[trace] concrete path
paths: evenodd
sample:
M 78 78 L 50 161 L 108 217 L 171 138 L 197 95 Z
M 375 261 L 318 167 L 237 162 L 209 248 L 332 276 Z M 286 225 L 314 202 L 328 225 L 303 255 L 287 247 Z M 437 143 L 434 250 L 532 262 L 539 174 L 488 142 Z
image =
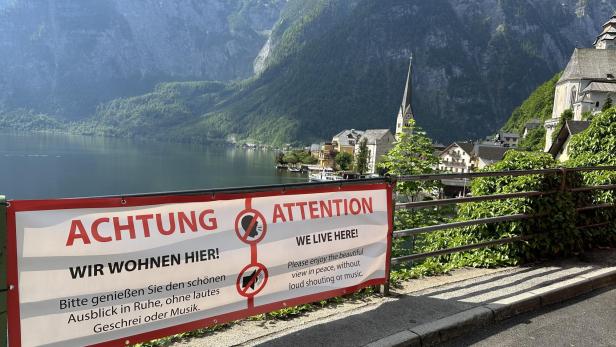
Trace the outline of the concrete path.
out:
M 517 316 L 445 343 L 444 347 L 470 346 L 479 347 L 490 347 L 495 346 L 504 347 L 565 346 L 596 347 L 603 346 L 616 346 L 616 286 L 610 289 L 598 290 L 574 299 L 555 305 Z
M 576 259 L 563 260 L 522 267 L 495 269 L 461 269 L 450 274 L 411 281 L 392 291 L 392 296 L 384 298 L 375 296 L 362 300 L 324 308 L 286 321 L 275 320 L 257 321 L 246 320 L 206 337 L 180 342 L 174 346 L 233 346 L 237 345 L 292 346 L 384 346 L 407 345 L 428 346 L 444 342 L 468 332 L 510 317 L 569 299 L 597 289 L 616 284 L 616 249 L 606 250 L 596 250 Z

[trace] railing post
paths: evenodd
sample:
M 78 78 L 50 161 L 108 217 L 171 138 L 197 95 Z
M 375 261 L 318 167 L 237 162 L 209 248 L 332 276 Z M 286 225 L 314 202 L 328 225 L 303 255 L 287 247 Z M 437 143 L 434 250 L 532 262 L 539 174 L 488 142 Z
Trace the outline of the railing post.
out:
M 6 248 L 7 235 L 6 202 L 5 196 L 0 195 L 0 347 L 7 346 L 7 279 Z
M 395 193 L 396 185 L 396 177 L 389 177 L 388 184 L 392 188 L 391 195 L 392 193 L 391 200 L 391 221 L 392 225 L 388 236 L 393 242 L 393 233 L 394 229 L 393 225 L 395 216 L 396 200 L 396 191 Z M 388 270 L 386 274 L 387 282 L 384 284 L 379 286 L 378 290 L 381 295 L 385 296 L 389 296 L 390 292 L 390 286 L 391 258 L 391 254 L 388 260 L 385 260 L 389 262 Z M 390 246 L 393 247 L 393 245 Z
M 567 185 L 567 168 L 563 167 L 560 168 L 562 176 L 561 187 L 561 193 L 563 193 L 566 191 Z

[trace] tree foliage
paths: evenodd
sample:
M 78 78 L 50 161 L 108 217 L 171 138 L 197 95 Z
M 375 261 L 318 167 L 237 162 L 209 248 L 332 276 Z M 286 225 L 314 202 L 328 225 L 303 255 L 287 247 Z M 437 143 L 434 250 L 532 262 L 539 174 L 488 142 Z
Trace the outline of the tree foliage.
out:
M 602 108 L 602 111 L 606 111 L 612 107 L 613 105 L 613 101 L 611 97 L 611 95 L 608 95 L 604 104 Z
M 616 117 L 616 107 L 612 107 L 596 115 L 592 120 L 589 128 L 582 132 L 573 136 L 569 145 L 569 159 L 566 166 L 574 167 L 597 166 L 609 166 L 616 165 Z M 590 242 L 595 244 L 616 243 L 616 212 L 612 209 L 600 209 L 586 212 L 581 215 L 581 224 L 589 225 L 609 222 L 607 226 L 586 229 L 585 233 Z M 607 185 L 616 184 L 616 173 L 612 171 L 593 171 L 581 173 L 584 185 Z M 616 203 L 616 192 L 612 190 L 598 190 L 585 195 L 581 194 L 577 200 L 586 205 L 607 203 L 612 204 Z
M 533 237 L 526 241 L 440 257 L 431 260 L 441 265 L 449 267 L 514 265 L 522 262 L 539 258 L 567 255 L 580 251 L 583 246 L 583 241 L 576 226 L 575 207 L 570 192 L 557 193 L 538 197 L 479 202 L 462 204 L 459 209 L 457 220 L 461 221 L 517 214 L 526 214 L 540 216 L 529 220 L 486 224 L 437 232 L 428 236 L 426 251 L 465 245 L 514 236 Z M 561 185 L 561 176 L 557 174 L 542 175 L 487 177 L 477 178 L 472 182 L 471 189 L 473 196 L 477 196 L 532 191 L 558 191 Z M 510 151 L 505 154 L 503 160 L 483 170 L 498 171 L 554 168 L 557 164 L 551 156 L 545 153 Z M 576 185 L 575 181 L 568 181 L 570 185 Z
M 353 155 L 347 152 L 339 152 L 335 157 L 335 162 L 337 166 L 340 170 L 347 170 L 351 169 L 353 162 Z
M 362 174 L 366 173 L 368 170 L 369 150 L 367 146 L 367 139 L 363 138 L 360 142 L 357 155 L 356 154 L 354 166 L 356 171 Z
M 379 166 L 392 176 L 401 176 L 434 173 L 439 163 L 439 159 L 433 152 L 432 142 L 421 128 L 416 125 L 414 120 L 411 120 L 404 132 L 398 135 L 398 139 L 391 150 L 381 159 Z M 397 187 L 397 192 L 408 195 L 416 195 L 422 190 L 428 190 L 435 185 L 431 184 L 427 185 L 417 182 L 398 182 Z

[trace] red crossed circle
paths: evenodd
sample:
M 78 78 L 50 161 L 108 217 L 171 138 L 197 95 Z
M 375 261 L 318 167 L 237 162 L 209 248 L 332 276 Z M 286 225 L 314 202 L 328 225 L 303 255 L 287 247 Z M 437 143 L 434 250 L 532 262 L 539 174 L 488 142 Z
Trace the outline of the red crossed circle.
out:
M 241 270 L 236 282 L 236 288 L 239 294 L 245 297 L 253 297 L 263 289 L 268 280 L 268 272 L 266 268 L 263 264 L 259 263 L 250 264 L 245 267 Z M 255 271 L 248 283 L 242 288 L 242 280 L 246 273 L 251 271 Z M 264 275 L 263 280 L 258 286 L 253 289 L 252 286 L 257 280 L 261 273 L 265 274 Z
M 245 209 L 238 214 L 235 220 L 235 230 L 237 235 L 242 242 L 249 244 L 255 244 L 259 242 L 263 239 L 265 235 L 267 230 L 267 226 L 265 218 L 259 211 L 252 209 Z M 262 226 L 262 230 L 260 234 L 257 238 L 251 240 L 249 237 L 250 231 L 254 226 L 257 221 L 260 221 Z M 241 219 L 247 215 L 252 215 L 253 219 L 249 227 L 245 231 L 241 224 Z

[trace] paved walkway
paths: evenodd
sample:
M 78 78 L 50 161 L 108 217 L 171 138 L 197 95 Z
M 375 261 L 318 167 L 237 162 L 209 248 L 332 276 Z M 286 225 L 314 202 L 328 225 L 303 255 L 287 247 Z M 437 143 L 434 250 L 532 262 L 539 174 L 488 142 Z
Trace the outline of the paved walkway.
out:
M 450 274 L 411 281 L 392 291 L 392 296 L 384 298 L 376 296 L 321 309 L 290 320 L 251 321 L 246 320 L 206 337 L 180 342 L 174 346 L 233 346 L 237 345 L 292 346 L 350 346 L 433 345 L 453 338 L 471 330 L 512 316 L 571 298 L 596 289 L 616 284 L 616 249 L 592 251 L 578 258 L 520 267 L 496 269 L 461 269 Z

